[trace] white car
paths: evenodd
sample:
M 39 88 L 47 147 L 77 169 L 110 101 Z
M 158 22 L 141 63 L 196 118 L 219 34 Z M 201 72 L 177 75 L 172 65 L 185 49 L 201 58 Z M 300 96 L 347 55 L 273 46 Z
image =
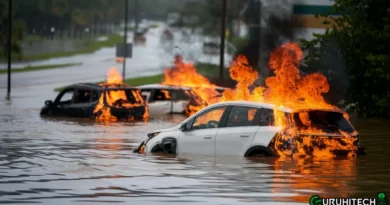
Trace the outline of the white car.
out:
M 141 90 L 141 94 L 145 101 L 148 103 L 149 115 L 153 117 L 156 116 L 168 114 L 181 114 L 186 112 L 186 111 L 198 106 L 205 107 L 207 106 L 207 103 L 202 100 L 197 94 L 188 87 L 180 86 L 171 86 L 159 84 L 149 84 L 137 87 Z
M 289 136 L 290 139 L 284 140 L 282 145 L 279 143 L 277 148 L 275 141 L 281 132 L 286 133 L 286 130 L 280 127 L 272 126 L 274 122 L 274 111 L 275 105 L 270 104 L 242 101 L 230 101 L 217 103 L 204 108 L 188 118 L 178 125 L 168 129 L 158 130 L 148 134 L 148 139 L 140 144 L 140 146 L 133 152 L 140 153 L 164 152 L 176 154 L 205 155 L 233 155 L 246 157 L 253 156 L 278 156 L 276 149 L 280 150 L 285 149 L 294 149 L 292 145 L 302 137 L 311 133 L 297 133 L 298 136 Z M 288 108 L 277 108 L 288 116 L 295 120 L 294 126 L 301 128 L 304 126 L 299 117 L 300 113 L 307 113 L 311 121 L 317 126 L 321 127 L 325 134 L 315 134 L 318 140 L 331 140 L 335 141 L 344 140 L 346 136 L 342 135 L 339 130 L 350 134 L 349 138 L 353 148 L 359 148 L 352 151 L 360 150 L 359 135 L 346 118 L 344 117 L 343 112 L 336 110 L 306 110 L 294 111 Z M 334 153 L 346 154 L 350 152 L 351 145 L 333 150 Z M 328 123 L 322 123 L 322 120 L 328 120 Z M 310 147 L 305 151 L 310 152 Z

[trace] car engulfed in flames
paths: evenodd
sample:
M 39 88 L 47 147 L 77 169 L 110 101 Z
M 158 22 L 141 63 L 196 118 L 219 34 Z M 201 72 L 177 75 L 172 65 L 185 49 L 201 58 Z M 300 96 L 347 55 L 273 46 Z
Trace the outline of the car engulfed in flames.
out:
M 116 121 L 120 120 L 125 121 L 135 121 L 142 120 L 147 121 L 149 116 L 148 109 L 147 105 L 142 97 L 139 89 L 135 88 L 123 83 L 123 79 L 114 66 L 108 72 L 107 80 L 108 81 L 98 84 L 104 88 L 104 91 L 101 95 L 95 108 L 93 112 L 96 120 L 99 121 Z
M 208 102 L 206 103 L 195 103 L 199 105 L 191 105 L 190 109 L 186 111 L 187 116 L 191 116 L 197 111 L 211 104 L 219 102 L 223 92 L 231 88 L 221 87 L 211 83 L 209 79 L 197 72 L 197 70 L 193 64 L 188 62 L 184 62 L 183 57 L 176 55 L 172 67 L 164 70 L 164 80 L 162 83 L 163 85 L 174 86 L 180 86 L 187 87 L 191 88 L 194 98 L 201 98 L 198 101 Z M 192 93 L 187 93 L 190 95 Z
M 292 156 L 297 157 L 314 156 L 320 158 L 325 158 L 337 156 L 353 156 L 359 154 L 364 154 L 364 148 L 360 147 L 360 138 L 359 134 L 351 124 L 346 117 L 346 113 L 340 110 L 315 109 L 313 110 L 300 110 L 289 113 L 285 113 L 286 121 L 287 121 L 282 131 L 278 132 L 269 145 L 269 148 L 273 151 L 276 156 Z
M 337 155 L 353 155 L 357 153 L 364 154 L 364 148 L 360 148 L 360 137 L 358 133 L 351 125 L 348 114 L 337 107 L 328 103 L 324 100 L 323 95 L 328 92 L 330 88 L 326 77 L 320 73 L 316 72 L 304 75 L 300 73 L 298 67 L 303 57 L 303 53 L 297 43 L 289 42 L 273 50 L 270 55 L 269 62 L 269 66 L 275 74 L 265 79 L 266 86 L 259 86 L 249 89 L 258 78 L 258 72 L 251 67 L 244 56 L 238 56 L 232 64 L 230 68 L 230 75 L 232 79 L 237 81 L 236 89 L 226 91 L 222 94 L 221 101 L 242 100 L 275 104 L 273 125 L 282 128 L 282 131 L 277 134 L 270 145 L 275 154 L 279 156 L 304 156 L 331 157 Z M 294 112 L 288 113 L 281 112 L 278 108 L 288 107 Z

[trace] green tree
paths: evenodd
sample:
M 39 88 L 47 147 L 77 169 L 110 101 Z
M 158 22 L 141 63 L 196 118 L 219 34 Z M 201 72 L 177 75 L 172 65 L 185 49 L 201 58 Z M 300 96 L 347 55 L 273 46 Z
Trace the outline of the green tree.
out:
M 390 117 L 390 51 L 388 47 L 390 44 L 390 1 L 386 0 L 335 0 L 332 11 L 322 15 L 320 15 L 330 20 L 323 22 L 327 24 L 333 21 L 334 25 L 332 29 L 328 29 L 324 34 L 315 34 L 313 41 L 301 40 L 302 47 L 307 53 L 305 60 L 306 66 L 302 67 L 303 70 L 309 72 L 316 70 L 322 71 L 336 86 L 333 89 L 333 93 L 337 93 L 339 89 L 345 87 L 344 83 L 348 82 L 348 88 L 345 93 L 343 105 L 351 105 L 360 114 L 366 117 L 371 116 L 379 116 Z M 340 16 L 330 15 L 336 13 L 342 14 Z
M 0 1 L 0 59 L 5 59 L 8 55 L 8 30 L 10 26 L 9 23 L 9 14 L 8 10 L 9 8 L 8 1 Z M 22 54 L 22 50 L 20 46 L 20 41 L 23 40 L 24 26 L 25 28 L 24 22 L 19 19 L 15 19 L 13 14 L 12 16 L 12 23 L 11 40 L 12 38 L 11 45 L 11 51 L 13 54 L 17 54 L 21 59 Z M 12 14 L 14 13 L 13 11 Z

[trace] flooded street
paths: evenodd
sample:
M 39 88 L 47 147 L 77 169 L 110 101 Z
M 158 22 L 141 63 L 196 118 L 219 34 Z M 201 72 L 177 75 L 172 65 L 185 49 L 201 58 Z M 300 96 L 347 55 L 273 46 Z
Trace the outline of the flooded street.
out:
M 89 120 L 41 118 L 38 112 L 46 99 L 53 99 L 57 94 L 45 86 L 29 87 L 22 89 L 14 89 L 11 101 L 1 99 L 0 104 L 1 115 L 0 120 L 0 203 L 86 204 L 91 203 L 110 204 L 114 203 L 151 204 L 281 204 L 288 203 L 307 204 L 310 197 L 315 194 L 322 196 L 344 197 L 351 196 L 375 197 L 378 191 L 390 192 L 389 131 L 389 122 L 357 122 L 356 127 L 361 132 L 362 145 L 367 147 L 367 155 L 352 159 L 338 159 L 321 161 L 309 160 L 248 159 L 236 157 L 176 156 L 166 155 L 139 155 L 132 152 L 150 131 L 175 125 L 183 120 L 184 116 L 168 116 L 162 119 L 152 119 L 147 123 L 97 123 Z M 4 88 L 1 93 L 6 93 Z

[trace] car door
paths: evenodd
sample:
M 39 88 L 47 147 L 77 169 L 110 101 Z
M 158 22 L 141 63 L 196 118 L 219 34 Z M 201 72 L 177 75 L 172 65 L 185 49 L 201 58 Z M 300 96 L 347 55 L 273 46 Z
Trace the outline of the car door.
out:
M 171 113 L 172 109 L 171 106 L 171 102 L 169 94 L 169 91 L 164 89 L 153 89 L 151 91 L 148 103 L 149 107 L 149 113 L 152 115 L 158 115 Z
M 257 122 L 260 126 L 258 130 L 255 138 L 252 143 L 252 146 L 259 145 L 264 146 L 268 146 L 270 141 L 272 140 L 276 133 L 280 131 L 281 129 L 280 127 L 274 126 L 274 122 L 275 120 L 274 115 L 274 111 L 273 109 L 265 108 L 261 108 L 259 111 Z
M 70 116 L 77 117 L 89 117 L 90 113 L 91 105 L 92 104 L 91 100 L 92 94 L 91 90 L 87 89 L 76 89 L 75 92 L 74 100 L 73 101 L 69 108 L 68 112 Z
M 228 107 L 229 106 L 221 106 L 219 107 L 211 108 L 202 112 L 192 118 L 185 126 L 190 128 L 185 131 L 180 131 L 178 142 L 178 153 L 181 154 L 209 155 L 215 155 L 215 137 L 219 129 L 221 123 L 223 119 L 224 114 Z
M 183 113 L 187 107 L 190 101 L 184 90 L 180 89 L 175 89 L 177 90 L 171 90 L 170 94 L 172 99 L 172 113 Z
M 216 138 L 216 155 L 234 155 L 239 156 L 243 154 L 251 145 L 253 139 L 259 127 L 258 123 L 256 123 L 255 117 L 259 110 L 256 108 L 244 106 L 232 106 L 227 117 L 225 125 L 219 129 Z
M 69 115 L 68 110 L 70 106 L 73 101 L 74 93 L 75 89 L 73 88 L 69 88 L 60 92 L 55 101 L 53 106 L 51 110 L 48 111 L 54 116 L 67 116 Z

